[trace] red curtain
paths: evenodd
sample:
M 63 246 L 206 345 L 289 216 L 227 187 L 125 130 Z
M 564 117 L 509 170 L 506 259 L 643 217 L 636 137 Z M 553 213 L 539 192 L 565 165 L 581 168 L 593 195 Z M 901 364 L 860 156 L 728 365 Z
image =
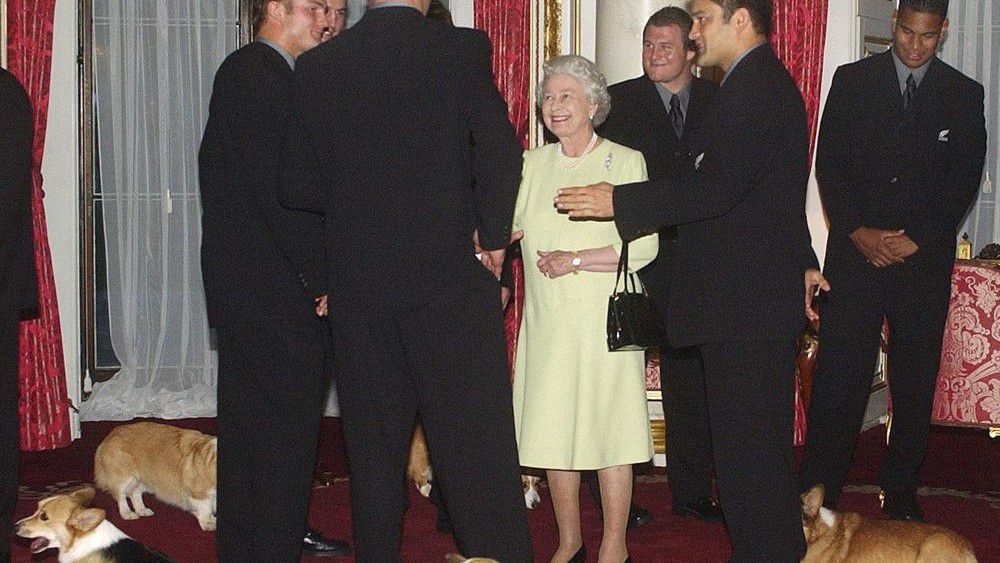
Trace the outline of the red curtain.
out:
M 810 161 L 815 145 L 820 102 L 827 17 L 828 0 L 775 0 L 771 41 L 777 55 L 783 61 L 802 93 L 805 102 L 810 136 Z M 806 413 L 801 399 L 800 380 L 796 386 L 794 441 L 798 445 L 803 444 L 806 431 Z
M 776 53 L 786 66 L 802 92 L 806 107 L 810 134 L 810 158 L 814 149 L 819 112 L 827 18 L 828 0 L 774 0 L 773 30 L 771 40 Z
M 529 0 L 474 0 L 474 17 L 475 27 L 487 33 L 493 46 L 493 71 L 498 88 L 509 105 L 509 118 L 522 145 L 527 147 L 531 104 L 529 97 L 530 9 Z M 512 374 L 518 333 L 520 327 L 524 296 L 523 263 L 519 257 L 513 260 L 512 272 L 515 286 L 505 317 L 505 331 Z
M 35 112 L 35 134 L 32 197 L 34 237 L 39 296 L 39 318 L 21 323 L 19 334 L 19 366 L 21 437 L 21 448 L 27 450 L 41 450 L 67 446 L 71 440 L 69 411 L 59 317 L 43 201 L 41 166 L 46 131 L 51 69 L 55 0 L 8 0 L 8 68 L 25 86 Z

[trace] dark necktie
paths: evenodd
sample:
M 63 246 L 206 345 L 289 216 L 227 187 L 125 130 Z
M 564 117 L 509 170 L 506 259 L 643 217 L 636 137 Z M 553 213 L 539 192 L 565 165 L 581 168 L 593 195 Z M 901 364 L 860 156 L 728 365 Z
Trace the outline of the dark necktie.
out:
M 675 94 L 671 98 L 669 103 L 670 105 L 669 116 L 674 130 L 679 140 L 682 137 L 684 125 L 684 118 L 680 103 L 679 96 Z
M 906 86 L 903 98 L 904 109 L 908 108 L 912 102 L 913 98 L 915 95 L 917 89 L 917 85 L 914 77 L 912 73 L 907 77 Z

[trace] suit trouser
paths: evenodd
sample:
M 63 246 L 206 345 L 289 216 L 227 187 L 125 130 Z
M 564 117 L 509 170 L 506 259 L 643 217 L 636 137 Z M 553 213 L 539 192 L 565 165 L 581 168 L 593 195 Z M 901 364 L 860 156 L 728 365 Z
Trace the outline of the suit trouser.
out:
M 795 476 L 793 441 L 794 423 L 794 337 L 790 335 L 786 338 L 708 343 L 699 346 L 705 370 L 705 386 L 719 494 L 734 552 L 732 562 L 798 562 L 806 551 L 801 522 L 801 506 Z
M 219 561 L 223 563 L 279 563 L 299 561 L 307 513 L 319 426 L 329 387 L 328 338 L 325 322 L 318 319 L 306 319 L 300 322 L 279 320 L 218 328 L 219 369 L 218 386 L 218 439 L 217 548 Z
M 17 338 L 18 322 L 14 313 L 0 313 L 0 481 L 0 539 L 0 563 L 10 559 L 10 532 L 13 522 L 13 512 L 18 490 L 19 432 L 18 402 L 19 398 L 18 367 L 18 342 Z
M 893 422 L 887 449 L 883 459 L 880 483 L 884 491 L 897 494 L 914 494 L 919 483 L 918 473 L 925 454 L 944 329 L 950 297 L 951 259 L 939 260 L 931 264 L 918 252 L 908 262 L 878 270 L 859 259 L 843 260 L 835 254 L 828 263 L 825 273 L 833 288 L 820 305 L 821 325 L 805 453 L 800 472 L 802 490 L 819 483 L 826 486 L 825 504 L 835 507 L 848 472 L 870 392 L 879 346 L 883 316 L 890 326 L 887 377 L 892 400 Z
M 358 562 L 398 562 L 402 520 L 406 504 L 405 474 L 414 420 L 419 413 L 434 464 L 435 484 L 439 484 L 452 520 L 457 548 L 468 557 L 489 557 L 508 563 L 531 561 L 532 552 L 521 488 L 513 422 L 512 399 L 497 287 L 485 279 L 471 287 L 445 288 L 430 301 L 414 309 L 380 317 L 361 306 L 356 309 L 330 304 L 338 392 L 351 473 L 351 493 L 355 548 Z
M 712 449 L 712 440 L 705 386 L 705 374 L 700 351 L 697 347 L 674 348 L 665 342 L 661 350 L 661 393 L 666 425 L 666 466 L 672 500 L 675 505 L 689 504 L 712 495 L 711 471 Z

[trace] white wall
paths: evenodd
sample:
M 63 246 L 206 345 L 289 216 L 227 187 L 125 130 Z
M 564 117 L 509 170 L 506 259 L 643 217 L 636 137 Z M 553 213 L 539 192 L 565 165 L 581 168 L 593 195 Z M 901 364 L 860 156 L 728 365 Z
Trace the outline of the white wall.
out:
M 53 57 L 47 131 L 42 166 L 45 196 L 44 200 L 60 316 L 69 399 L 76 405 L 80 404 L 81 349 L 80 345 L 79 234 L 78 127 L 77 76 L 77 3 L 71 0 L 57 0 L 55 10 Z M 71 411 L 71 420 L 74 439 L 79 437 L 79 417 Z

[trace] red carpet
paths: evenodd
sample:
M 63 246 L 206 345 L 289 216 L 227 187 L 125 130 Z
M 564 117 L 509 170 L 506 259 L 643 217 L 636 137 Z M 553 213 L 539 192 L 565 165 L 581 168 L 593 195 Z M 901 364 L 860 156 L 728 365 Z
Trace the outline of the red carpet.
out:
M 929 521 L 951 528 L 973 541 L 980 562 L 1000 562 L 1000 442 L 989 439 L 984 431 L 937 428 L 932 432 L 920 499 Z M 688 562 L 709 563 L 726 561 L 730 553 L 723 526 L 673 516 L 668 510 L 670 496 L 662 469 L 656 468 L 639 477 L 635 499 L 654 513 L 655 521 L 630 533 L 630 553 L 635 562 Z M 88 423 L 83 426 L 84 438 L 62 450 L 24 454 L 21 470 L 22 492 L 17 511 L 18 516 L 30 514 L 40 493 L 91 480 L 93 451 L 114 423 Z M 110 497 L 100 493 L 96 504 L 109 510 L 110 519 L 130 535 L 181 562 L 206 563 L 214 562 L 214 534 L 200 531 L 194 517 L 151 499 L 146 502 L 157 514 L 137 521 L 121 521 Z M 324 421 L 319 465 L 339 478 L 330 486 L 313 490 L 310 523 L 329 536 L 348 539 L 351 532 L 346 475 L 339 423 L 335 418 Z M 883 426 L 864 433 L 850 477 L 850 484 L 842 499 L 842 509 L 857 511 L 868 516 L 879 516 L 876 484 L 879 460 L 883 449 Z M 434 531 L 434 508 L 414 490 L 406 520 L 402 550 L 405 561 L 441 563 L 445 554 L 455 550 L 451 537 Z M 543 489 L 543 504 L 529 514 L 537 561 L 547 561 L 556 546 L 556 531 L 550 503 Z M 591 561 L 595 561 L 601 530 L 600 520 L 588 493 L 582 492 L 584 534 L 591 553 Z M 32 558 L 23 542 L 16 543 L 13 562 L 57 561 L 54 549 Z M 212 432 L 214 420 L 184 420 L 170 423 Z M 350 557 L 329 559 L 305 558 L 304 562 L 353 561 Z

